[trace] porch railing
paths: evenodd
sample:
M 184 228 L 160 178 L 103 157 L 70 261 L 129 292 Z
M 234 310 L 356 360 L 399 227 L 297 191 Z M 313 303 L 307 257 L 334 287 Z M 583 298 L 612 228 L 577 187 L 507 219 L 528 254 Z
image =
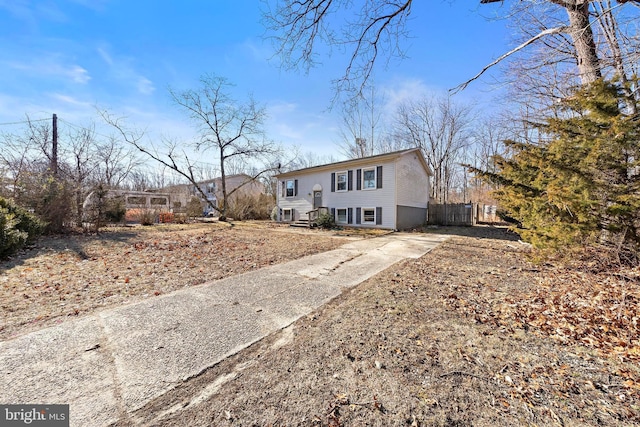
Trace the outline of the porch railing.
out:
M 329 208 L 325 207 L 321 207 L 317 208 L 307 212 L 308 217 L 309 221 L 309 226 L 311 227 L 318 226 L 317 221 L 320 215 L 327 214 L 329 213 Z

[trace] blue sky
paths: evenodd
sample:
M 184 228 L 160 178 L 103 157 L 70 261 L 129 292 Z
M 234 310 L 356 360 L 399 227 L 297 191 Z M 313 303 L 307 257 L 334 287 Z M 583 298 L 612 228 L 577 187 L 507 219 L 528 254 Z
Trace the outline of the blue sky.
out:
M 331 79 L 339 77 L 344 69 L 346 59 L 338 54 L 321 58 L 322 64 L 308 73 L 281 70 L 273 57 L 272 43 L 264 39 L 260 0 L 33 0 L 0 0 L 0 123 L 22 121 L 27 113 L 32 119 L 48 118 L 54 113 L 64 120 L 82 126 L 99 121 L 95 107 L 106 108 L 118 116 L 127 116 L 129 125 L 146 130 L 149 141 L 156 141 L 163 135 L 186 141 L 193 137 L 193 128 L 183 112 L 171 103 L 168 87 L 179 91 L 198 87 L 198 78 L 207 72 L 225 77 L 235 84 L 234 96 L 241 99 L 251 92 L 257 101 L 265 105 L 269 116 L 267 127 L 268 136 L 286 146 L 293 146 L 322 155 L 337 155 L 336 144 L 340 142 L 338 109 L 328 110 L 333 94 Z M 405 43 L 407 59 L 377 64 L 375 86 L 386 95 L 390 114 L 395 103 L 415 94 L 442 93 L 469 78 L 510 47 L 510 37 L 503 22 L 486 19 L 502 10 L 500 4 L 479 6 L 479 0 L 417 0 L 414 5 L 408 28 L 413 37 Z M 496 94 L 491 74 L 455 97 L 459 102 L 475 102 L 479 109 L 491 109 Z M 0 126 L 0 131 L 12 131 L 11 126 Z

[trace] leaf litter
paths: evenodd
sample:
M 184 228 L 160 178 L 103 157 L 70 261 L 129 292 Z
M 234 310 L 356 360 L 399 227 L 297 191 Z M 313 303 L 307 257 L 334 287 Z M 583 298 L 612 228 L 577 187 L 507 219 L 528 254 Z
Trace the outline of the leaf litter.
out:
M 436 233 L 454 233 L 453 237 L 420 259 L 402 261 L 346 292 L 317 311 L 214 366 L 140 409 L 133 417 L 152 425 L 227 426 L 245 425 L 300 426 L 506 426 L 519 425 L 582 426 L 632 426 L 640 424 L 639 369 L 635 352 L 638 336 L 634 318 L 638 311 L 637 284 L 622 276 L 633 276 L 633 271 L 610 273 L 587 272 L 564 266 L 538 265 L 528 261 L 529 248 L 502 228 L 436 229 Z M 191 403 L 191 397 L 231 372 L 238 374 L 203 402 Z M 157 415 L 165 408 L 180 404 L 181 410 L 165 417 Z M 135 425 L 132 421 L 122 420 L 118 426 Z

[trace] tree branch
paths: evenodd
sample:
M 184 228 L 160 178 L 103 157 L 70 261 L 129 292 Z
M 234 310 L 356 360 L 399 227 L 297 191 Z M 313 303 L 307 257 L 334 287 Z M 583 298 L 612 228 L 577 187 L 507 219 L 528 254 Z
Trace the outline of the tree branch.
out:
M 472 82 L 476 80 L 484 74 L 487 70 L 496 65 L 508 57 L 514 54 L 540 39 L 549 35 L 562 33 L 567 31 L 568 27 L 563 26 L 561 27 L 551 28 L 543 31 L 501 56 L 491 63 L 483 68 L 480 72 L 470 79 L 459 85 L 449 90 L 450 93 L 455 94 L 463 90 Z

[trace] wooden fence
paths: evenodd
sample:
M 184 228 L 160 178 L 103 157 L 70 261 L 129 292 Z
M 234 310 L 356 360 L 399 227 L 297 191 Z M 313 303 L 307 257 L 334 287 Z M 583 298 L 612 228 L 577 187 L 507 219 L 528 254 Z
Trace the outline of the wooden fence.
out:
M 479 223 L 485 223 L 494 224 L 503 222 L 496 213 L 496 206 L 473 203 L 441 204 L 430 202 L 428 206 L 428 224 L 433 225 L 468 226 L 473 226 Z
M 477 220 L 477 208 L 476 204 L 470 203 L 448 204 L 436 204 L 430 202 L 428 206 L 428 224 L 433 225 L 466 226 L 472 226 L 476 224 Z

